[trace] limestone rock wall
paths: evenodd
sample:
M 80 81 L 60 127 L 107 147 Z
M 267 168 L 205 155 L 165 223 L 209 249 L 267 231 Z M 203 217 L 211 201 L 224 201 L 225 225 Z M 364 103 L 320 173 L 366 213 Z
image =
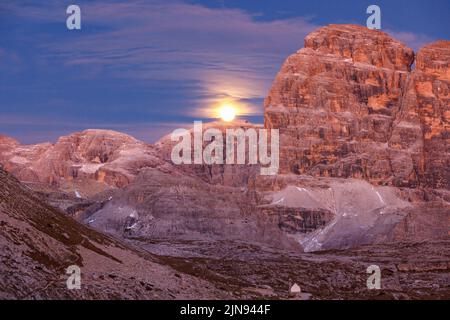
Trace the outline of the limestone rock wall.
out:
M 381 31 L 370 30 L 364 27 L 352 25 L 331 25 L 316 30 L 305 38 L 305 47 L 289 57 L 282 66 L 265 101 L 265 127 L 280 129 L 280 172 L 319 176 L 363 178 L 373 183 L 412 187 L 421 186 L 449 189 L 448 153 L 449 149 L 449 69 L 450 41 L 441 41 L 427 46 L 417 53 L 416 68 L 411 71 L 414 60 L 414 51 Z

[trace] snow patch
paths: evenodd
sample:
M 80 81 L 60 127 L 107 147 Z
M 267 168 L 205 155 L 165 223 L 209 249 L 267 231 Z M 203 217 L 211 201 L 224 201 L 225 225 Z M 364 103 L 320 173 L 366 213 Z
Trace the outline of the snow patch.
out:
M 90 164 L 83 164 L 80 169 L 80 171 L 89 174 L 93 174 L 99 170 L 103 165 L 104 164 L 94 164 L 88 163 Z

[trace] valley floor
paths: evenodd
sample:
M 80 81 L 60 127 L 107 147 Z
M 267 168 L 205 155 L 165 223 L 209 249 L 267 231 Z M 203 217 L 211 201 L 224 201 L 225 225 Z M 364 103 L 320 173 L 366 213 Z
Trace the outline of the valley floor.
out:
M 162 239 L 144 243 L 138 240 L 132 242 L 159 256 L 163 262 L 182 272 L 201 278 L 216 284 L 218 288 L 231 293 L 234 299 L 289 299 L 289 288 L 296 282 L 301 288 L 303 293 L 300 298 L 307 299 L 450 299 L 450 240 L 413 243 L 396 243 L 367 246 L 349 250 L 335 250 L 312 253 L 298 253 L 238 242 L 226 241 L 178 241 Z M 368 290 L 366 283 L 369 275 L 366 268 L 371 265 L 378 265 L 381 270 L 381 290 Z

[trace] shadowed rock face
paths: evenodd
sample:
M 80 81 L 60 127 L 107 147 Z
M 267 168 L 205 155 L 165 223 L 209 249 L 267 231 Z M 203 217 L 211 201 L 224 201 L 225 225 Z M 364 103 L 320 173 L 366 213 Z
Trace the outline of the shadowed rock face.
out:
M 321 209 L 292 208 L 280 206 L 278 207 L 270 206 L 268 207 L 261 207 L 261 212 L 269 217 L 272 216 L 278 224 L 279 229 L 287 233 L 307 233 L 323 227 L 333 219 L 333 213 L 327 210 Z
M 305 38 L 305 47 L 288 58 L 283 65 L 265 102 L 265 127 L 280 129 L 280 176 L 267 178 L 257 177 L 256 189 L 267 197 L 271 203 L 260 206 L 263 211 L 280 221 L 281 226 L 288 217 L 288 228 L 283 228 L 298 240 L 306 251 L 331 248 L 346 248 L 376 242 L 426 239 L 447 237 L 450 208 L 448 203 L 450 147 L 450 102 L 449 89 L 450 41 L 440 41 L 426 46 L 418 52 L 415 69 L 411 71 L 414 55 L 412 50 L 382 32 L 351 25 L 331 25 L 313 32 Z M 314 229 L 302 235 L 310 217 L 304 213 L 318 213 Z M 348 178 L 366 179 L 370 184 Z M 375 185 L 393 186 L 398 188 L 379 187 Z
M 374 186 L 366 181 L 359 179 L 339 179 L 335 178 L 311 177 L 291 174 L 269 177 L 261 177 L 257 179 L 256 187 L 262 199 L 258 208 L 279 225 L 286 234 L 300 243 L 306 252 L 330 249 L 345 249 L 367 244 L 401 241 L 418 241 L 434 239 L 444 239 L 448 237 L 450 214 L 450 204 L 444 200 L 442 194 L 429 192 L 417 189 L 401 188 L 389 186 Z
M 413 51 L 384 33 L 353 25 L 330 25 L 308 35 L 305 40 L 305 47 L 288 58 L 283 65 L 265 101 L 265 127 L 280 129 L 280 164 L 282 173 L 308 174 L 313 176 L 348 177 L 363 178 L 377 184 L 389 184 L 415 187 L 419 185 L 440 188 L 448 188 L 449 104 L 448 88 L 449 42 L 443 41 L 427 46 L 418 53 L 416 70 L 410 72 L 414 57 Z
M 5 152 L 9 151 L 19 145 L 19 142 L 14 139 L 11 138 L 3 135 L 0 135 L 0 152 Z

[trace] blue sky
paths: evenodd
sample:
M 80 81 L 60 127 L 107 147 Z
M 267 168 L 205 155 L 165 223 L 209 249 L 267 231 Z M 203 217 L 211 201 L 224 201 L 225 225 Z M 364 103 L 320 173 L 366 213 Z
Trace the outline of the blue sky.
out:
M 24 143 L 51 141 L 62 135 L 89 128 L 103 128 L 126 132 L 140 139 L 151 142 L 176 128 L 189 125 L 194 120 L 211 120 L 213 107 L 224 101 L 234 101 L 241 105 L 245 118 L 255 122 L 262 122 L 262 102 L 281 64 L 287 56 L 302 47 L 304 36 L 316 28 L 332 23 L 351 23 L 364 25 L 367 18 L 366 9 L 370 4 L 378 4 L 382 11 L 382 29 L 416 50 L 426 43 L 441 39 L 450 39 L 450 0 L 408 1 L 324 1 L 219 0 L 203 1 L 82 1 L 78 0 L 18 1 L 0 0 L 0 133 L 12 136 Z M 82 30 L 70 31 L 66 28 L 66 9 L 69 4 L 79 4 L 82 15 Z

